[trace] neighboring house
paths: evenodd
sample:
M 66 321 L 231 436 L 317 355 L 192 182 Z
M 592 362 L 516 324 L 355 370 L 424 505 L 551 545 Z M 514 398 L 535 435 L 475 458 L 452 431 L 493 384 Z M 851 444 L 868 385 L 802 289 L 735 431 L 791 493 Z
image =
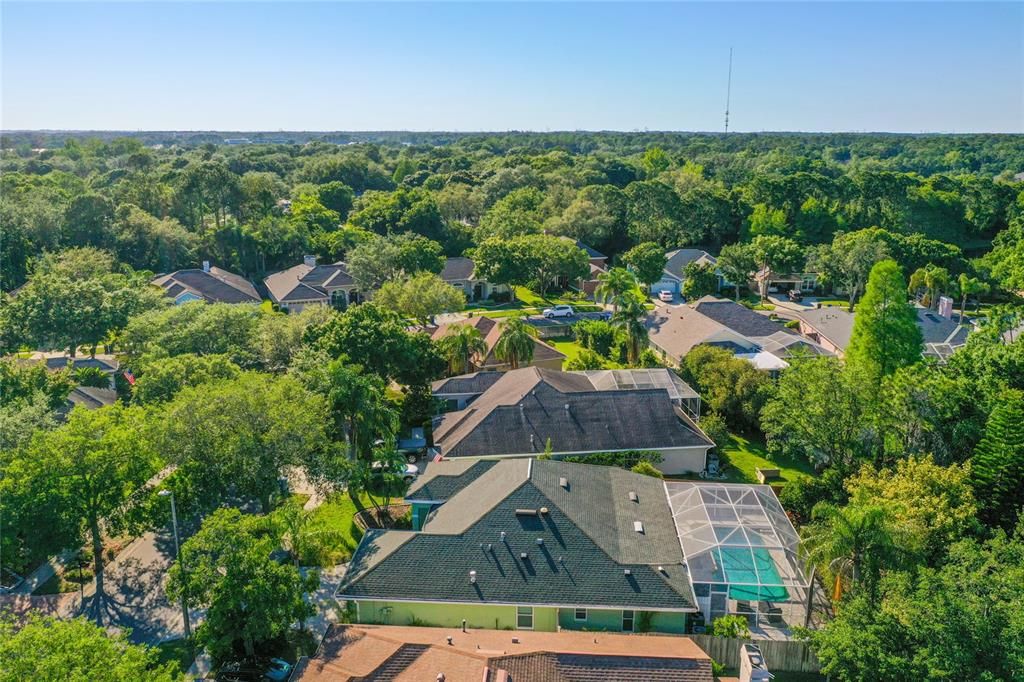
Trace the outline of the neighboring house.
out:
M 216 267 L 211 267 L 209 261 L 203 261 L 202 269 L 185 269 L 156 277 L 152 283 L 164 289 L 166 295 L 174 300 L 176 305 L 192 301 L 204 301 L 208 303 L 260 303 L 261 299 L 255 287 L 247 280 L 241 276 Z
M 99 388 L 84 386 L 76 386 L 70 393 L 64 406 L 57 412 L 61 418 L 66 418 L 67 414 L 76 406 L 82 406 L 88 409 L 97 409 L 113 405 L 117 400 L 117 391 L 109 388 Z
M 685 248 L 666 252 L 666 264 L 661 279 L 651 285 L 650 290 L 651 294 L 656 295 L 663 291 L 668 291 L 677 296 L 682 295 L 682 286 L 685 279 L 685 269 L 691 262 L 700 265 L 709 265 L 713 267 L 717 266 L 717 259 L 702 249 Z M 718 290 L 728 284 L 724 277 L 718 272 Z
M 588 296 L 593 296 L 595 291 L 600 283 L 599 276 L 607 271 L 607 257 L 595 249 L 584 243 L 566 236 L 562 236 L 561 239 L 572 243 L 587 254 L 589 261 L 589 274 L 587 278 L 579 281 L 575 286 L 583 293 Z M 564 281 L 557 282 L 560 286 L 564 287 L 571 283 Z
M 494 293 L 501 293 L 509 290 L 507 285 L 492 285 L 485 280 L 476 276 L 476 269 L 474 261 L 466 257 L 451 257 L 446 260 L 445 265 L 440 274 L 442 280 L 463 291 L 468 302 L 486 300 Z
M 300 659 L 291 679 L 295 682 L 366 682 L 370 680 L 401 682 L 563 682 L 630 680 L 636 681 L 713 682 L 711 658 L 689 638 L 662 636 L 641 637 L 618 634 L 595 634 L 580 632 L 544 632 L 363 625 L 331 625 L 314 657 Z
M 502 322 L 488 317 L 478 316 L 438 326 L 430 331 L 431 338 L 436 341 L 444 337 L 455 327 L 465 325 L 473 326 L 479 330 L 486 346 L 486 353 L 475 356 L 472 360 L 472 370 L 477 371 L 504 371 L 510 369 L 510 365 L 497 357 L 494 350 L 502 331 Z M 539 339 L 533 338 L 534 353 L 529 365 L 556 370 L 560 370 L 566 357 L 563 353 Z
M 767 293 L 780 293 L 795 290 L 806 292 L 813 291 L 817 286 L 818 273 L 776 273 L 768 268 L 763 268 L 755 273 L 751 285 L 752 292 L 759 293 L 762 282 L 767 279 Z
M 799 321 L 799 330 L 804 336 L 834 353 L 839 357 L 843 357 L 851 339 L 855 316 L 844 308 L 834 307 L 822 307 L 813 309 L 794 311 L 790 313 Z M 952 313 L 951 318 L 946 318 L 927 308 L 917 307 L 916 312 L 924 343 L 923 355 L 944 361 L 958 348 L 966 343 L 971 327 L 960 324 L 959 313 Z
M 706 296 L 693 303 L 656 308 L 647 319 L 648 335 L 651 346 L 665 358 L 678 364 L 694 347 L 703 344 L 726 348 L 738 356 L 749 361 L 761 370 L 773 372 L 789 367 L 786 359 L 797 350 L 815 355 L 829 355 L 829 350 L 800 336 L 765 316 L 730 300 Z
M 673 371 L 663 368 L 645 369 L 590 370 L 566 373 L 585 376 L 596 390 L 625 390 L 647 388 L 665 388 L 668 392 L 670 402 L 679 406 L 695 421 L 699 421 L 700 409 L 700 396 Z M 493 386 L 502 376 L 500 372 L 477 372 L 435 381 L 432 386 L 432 396 L 448 403 L 449 409 L 462 409 Z
M 315 256 L 305 256 L 303 263 L 283 271 L 272 274 L 265 278 L 264 283 L 273 302 L 283 309 L 297 312 L 310 305 L 330 305 L 342 308 L 350 304 L 360 302 L 362 297 L 355 282 L 342 261 L 332 264 L 317 265 Z
M 433 397 L 444 402 L 448 411 L 465 408 L 469 403 L 487 390 L 502 377 L 502 372 L 492 370 L 460 375 L 432 382 L 432 393 Z
M 663 480 L 618 468 L 539 459 L 458 460 L 434 461 L 406 494 L 415 531 L 371 530 L 361 539 L 337 592 L 337 598 L 356 601 L 356 619 L 362 623 L 548 631 L 567 630 L 679 633 L 699 631 L 721 615 L 740 614 L 752 625 L 803 624 L 810 582 L 806 579 L 799 553 L 799 537 L 770 486 Z
M 109 378 L 109 388 L 115 388 L 114 378 L 120 369 L 120 364 L 116 356 L 109 354 L 97 354 L 93 356 L 77 356 L 73 358 L 60 351 L 51 352 L 35 352 L 29 358 L 17 358 L 16 363 L 27 366 L 41 363 L 50 371 L 58 371 L 70 368 L 72 372 L 84 368 L 97 368 L 104 372 Z
M 608 257 L 586 244 L 578 240 L 562 235 L 561 239 L 571 242 L 578 248 L 586 252 L 591 265 L 603 271 L 607 269 L 607 261 Z
M 707 453 L 714 445 L 684 408 L 682 401 L 691 399 L 692 389 L 682 384 L 689 393 L 682 391 L 672 381 L 631 382 L 598 372 L 561 372 L 531 367 L 507 372 L 461 410 L 445 414 L 435 419 L 433 434 L 435 449 L 445 458 L 478 457 L 532 457 L 544 453 L 550 443 L 551 454 L 556 457 L 604 452 L 635 450 L 658 451 L 664 458 L 658 467 L 670 475 L 699 472 L 705 470 Z
M 455 480 L 441 486 L 447 462 L 433 463 L 406 496 L 419 509 L 430 507 L 420 531 L 368 530 L 355 551 L 336 597 L 357 602 L 356 618 L 360 623 L 409 624 L 457 627 L 548 631 L 569 630 L 638 631 L 640 612 L 645 612 L 643 629 L 665 633 L 686 633 L 688 615 L 698 610 L 662 480 L 614 467 L 566 463 L 553 460 L 508 459 L 456 473 Z

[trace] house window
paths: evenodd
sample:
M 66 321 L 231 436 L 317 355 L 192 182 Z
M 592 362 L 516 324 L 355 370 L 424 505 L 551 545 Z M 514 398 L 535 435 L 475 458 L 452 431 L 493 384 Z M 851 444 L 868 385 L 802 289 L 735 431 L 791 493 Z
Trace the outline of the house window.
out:
M 587 619 L 587 609 L 583 608 L 575 608 L 574 618 L 576 622 L 585 622 Z
M 517 629 L 523 629 L 532 630 L 534 621 L 533 607 L 526 606 L 528 607 L 516 607 L 516 623 Z
M 624 610 L 622 613 L 622 632 L 634 632 L 634 611 L 630 610 Z

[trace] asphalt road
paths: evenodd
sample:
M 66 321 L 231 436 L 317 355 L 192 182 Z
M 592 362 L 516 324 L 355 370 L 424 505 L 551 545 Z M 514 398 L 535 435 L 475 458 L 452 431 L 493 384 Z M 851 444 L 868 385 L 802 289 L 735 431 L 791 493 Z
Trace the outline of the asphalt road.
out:
M 165 591 L 168 570 L 173 561 L 174 549 L 173 536 L 167 531 L 159 533 L 150 532 L 142 535 L 121 552 L 113 562 L 106 567 L 104 579 L 105 591 L 104 624 L 131 629 L 130 638 L 133 642 L 154 644 L 166 640 L 183 637 L 182 613 L 180 605 L 168 603 Z M 199 613 L 192 609 L 191 625 L 195 627 Z M 86 589 L 86 610 L 91 605 L 90 590 Z

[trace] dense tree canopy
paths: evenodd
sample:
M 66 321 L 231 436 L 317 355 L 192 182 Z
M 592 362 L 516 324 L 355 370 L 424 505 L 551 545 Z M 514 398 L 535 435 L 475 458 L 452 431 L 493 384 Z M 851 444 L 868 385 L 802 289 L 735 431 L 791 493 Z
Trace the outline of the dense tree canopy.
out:
M 83 619 L 60 620 L 50 617 L 33 617 L 27 624 L 17 625 L 9 620 L 0 620 L 0 680 L 10 681 L 31 679 L 40 682 L 62 682 L 66 680 L 104 682 L 118 682 L 131 679 L 155 682 L 179 682 L 184 679 L 174 663 L 159 663 L 156 649 L 130 643 L 125 632 L 113 634 Z

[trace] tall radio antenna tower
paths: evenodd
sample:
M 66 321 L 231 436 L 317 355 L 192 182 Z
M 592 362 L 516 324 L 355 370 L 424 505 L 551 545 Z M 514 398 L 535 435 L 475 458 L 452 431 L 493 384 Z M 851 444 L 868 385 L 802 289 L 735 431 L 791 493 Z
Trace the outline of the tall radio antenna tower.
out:
M 730 46 L 729 59 L 728 79 L 727 84 L 727 99 L 725 113 L 725 133 L 728 133 L 729 125 L 729 113 L 731 94 L 731 78 L 732 64 L 733 48 Z

